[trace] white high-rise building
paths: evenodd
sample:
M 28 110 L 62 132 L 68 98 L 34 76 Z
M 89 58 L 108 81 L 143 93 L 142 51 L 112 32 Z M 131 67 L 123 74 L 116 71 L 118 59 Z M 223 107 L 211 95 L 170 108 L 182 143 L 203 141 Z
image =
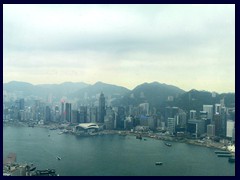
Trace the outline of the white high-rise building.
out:
M 236 123 L 232 120 L 227 120 L 227 128 L 226 137 L 228 137 L 232 138 L 233 136 L 233 132 L 235 124 Z
M 203 111 L 206 111 L 207 113 L 207 118 L 212 120 L 213 116 L 213 105 L 203 105 Z

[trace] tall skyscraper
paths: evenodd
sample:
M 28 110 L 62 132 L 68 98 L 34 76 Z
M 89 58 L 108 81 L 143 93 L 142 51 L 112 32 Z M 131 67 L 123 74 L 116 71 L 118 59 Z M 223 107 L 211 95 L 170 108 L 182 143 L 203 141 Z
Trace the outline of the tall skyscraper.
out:
M 178 116 L 179 110 L 179 108 L 177 107 L 165 107 L 165 113 L 164 111 L 165 119 L 165 123 L 167 126 L 168 118 L 174 118 L 177 114 Z
M 98 118 L 97 107 L 90 107 L 90 122 L 95 123 L 96 123 Z
M 225 107 L 224 98 L 220 100 L 221 107 Z
M 196 110 L 190 110 L 190 119 L 196 119 Z
M 210 118 L 212 122 L 213 116 L 213 105 L 203 105 L 203 111 L 206 111 L 207 113 L 207 117 L 209 120 Z
M 46 106 L 45 113 L 45 122 L 47 122 L 51 121 L 51 110 L 49 106 Z
M 66 121 L 71 122 L 71 103 L 66 103 L 66 111 L 65 109 L 66 113 Z
M 116 128 L 119 129 L 123 129 L 124 127 L 124 121 L 126 117 L 125 112 L 125 108 L 121 106 L 117 108 L 116 124 Z
M 20 110 L 24 110 L 24 106 L 25 108 L 24 103 L 24 99 L 23 98 L 19 100 L 20 106 Z
M 221 126 L 222 131 L 221 129 L 222 133 L 222 134 L 225 138 L 226 136 L 226 125 L 227 127 L 226 123 L 227 119 L 226 109 L 224 106 L 221 110 L 221 116 L 220 114 L 221 118 L 221 122 L 222 128 Z
M 104 123 L 104 117 L 106 113 L 105 110 L 105 98 L 103 93 L 101 92 L 99 100 L 99 114 L 98 119 L 99 117 L 98 122 L 100 123 Z
M 61 101 L 61 121 L 65 121 L 65 117 L 64 106 L 64 101 Z
M 209 114 L 205 111 L 200 111 L 199 113 L 200 119 L 205 118 L 209 117 L 206 115 Z
M 221 114 L 221 104 L 215 104 L 215 114 Z
M 168 118 L 168 130 L 170 134 L 176 133 L 175 132 L 175 118 Z
M 71 122 L 74 123 L 79 123 L 79 111 L 77 110 L 72 110 L 71 114 L 72 112 L 71 117 Z
M 215 135 L 215 125 L 211 124 L 207 125 L 207 136 L 210 137 L 214 137 Z
M 149 115 L 149 103 L 143 103 L 139 104 L 139 110 L 141 115 Z
M 220 114 L 215 114 L 213 120 L 214 120 L 215 130 L 215 134 L 216 136 L 220 136 L 222 134 L 221 131 L 222 129 L 221 118 Z
M 80 123 L 86 123 L 87 121 L 87 107 L 85 106 L 80 106 L 79 111 L 79 119 Z
M 227 127 L 226 132 L 227 130 L 226 135 L 226 137 L 228 137 L 232 138 L 233 136 L 233 131 L 235 126 L 235 122 L 231 120 L 227 120 Z
M 111 108 L 113 107 L 110 107 L 106 108 L 106 115 L 104 121 L 104 122 L 106 129 L 114 129 L 115 115 L 115 113 L 113 109 Z
M 179 116 L 178 114 L 179 118 L 177 124 L 178 125 L 181 127 L 186 127 L 187 121 L 187 115 L 181 108 L 179 111 Z

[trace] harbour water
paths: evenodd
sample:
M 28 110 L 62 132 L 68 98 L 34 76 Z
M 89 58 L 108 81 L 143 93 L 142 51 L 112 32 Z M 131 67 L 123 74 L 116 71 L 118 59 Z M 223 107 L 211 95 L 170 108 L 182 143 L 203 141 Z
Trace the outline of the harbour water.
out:
M 60 176 L 235 176 L 235 164 L 227 162 L 229 158 L 219 157 L 214 153 L 215 149 L 174 142 L 171 142 L 171 147 L 165 145 L 163 141 L 147 138 L 146 141 L 140 140 L 133 136 L 106 135 L 87 137 L 79 137 L 68 134 L 59 134 L 59 130 L 51 130 L 43 128 L 19 127 L 11 127 L 7 126 L 3 128 L 3 156 L 6 157 L 8 153 L 13 152 L 17 154 L 17 162 L 26 162 L 35 164 L 38 169 L 55 169 Z M 155 162 L 162 162 L 162 166 L 156 166 Z M 56 159 L 57 156 L 61 157 L 61 160 Z

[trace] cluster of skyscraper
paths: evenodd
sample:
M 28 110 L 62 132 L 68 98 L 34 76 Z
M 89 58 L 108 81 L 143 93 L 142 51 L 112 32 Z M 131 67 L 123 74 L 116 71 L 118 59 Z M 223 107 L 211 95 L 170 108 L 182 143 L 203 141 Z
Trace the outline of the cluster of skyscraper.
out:
M 125 129 L 129 130 L 134 128 L 137 130 L 158 130 L 167 131 L 171 134 L 179 136 L 201 137 L 202 135 L 206 135 L 210 137 L 227 137 L 235 139 L 235 108 L 227 108 L 224 104 L 224 99 L 221 100 L 219 104 L 211 105 L 203 105 L 202 111 L 191 110 L 187 112 L 177 107 L 166 107 L 161 110 L 157 110 L 157 107 L 150 107 L 149 103 L 142 103 L 137 106 L 130 105 L 126 107 L 122 106 L 114 107 L 106 106 L 106 100 L 103 93 L 100 93 L 98 100 L 98 105 L 84 106 L 78 106 L 69 102 L 61 101 L 60 105 L 60 109 L 58 105 L 53 106 L 37 100 L 34 101 L 34 105 L 28 107 L 24 105 L 24 99 L 16 100 L 14 104 L 10 106 L 4 105 L 4 120 L 9 120 L 30 121 L 47 124 L 53 122 L 65 122 L 73 124 L 83 123 L 87 123 L 91 122 L 101 124 L 106 129 Z
M 210 105 L 203 105 L 203 111 L 200 111 L 198 116 L 197 117 L 197 112 L 194 110 L 190 110 L 190 116 L 188 121 L 188 125 L 187 127 L 189 132 L 197 137 L 198 137 L 206 133 L 208 137 L 225 137 L 232 138 L 233 141 L 235 141 L 235 108 L 229 108 L 225 107 L 224 103 L 224 99 L 222 99 L 220 104 Z
M 72 110 L 72 104 L 70 103 L 65 103 L 63 100 L 61 103 L 61 120 L 62 122 L 79 123 L 85 123 L 89 122 L 100 123 L 104 123 L 104 118 L 106 113 L 105 106 L 105 98 L 103 93 L 100 94 L 99 102 L 99 106 L 97 107 L 92 106 L 90 107 L 85 106 L 81 106 L 77 109 Z

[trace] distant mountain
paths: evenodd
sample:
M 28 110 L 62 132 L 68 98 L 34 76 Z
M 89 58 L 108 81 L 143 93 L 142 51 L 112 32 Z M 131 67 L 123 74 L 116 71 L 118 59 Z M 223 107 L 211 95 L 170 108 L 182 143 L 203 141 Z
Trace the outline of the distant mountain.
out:
M 6 90 L 11 92 L 16 91 L 22 91 L 33 87 L 33 85 L 29 83 L 25 82 L 16 81 L 12 81 L 8 83 L 3 83 L 3 88 Z
M 162 84 L 158 82 L 154 82 L 150 83 L 144 83 L 135 87 L 132 91 L 127 93 L 121 100 L 115 102 L 115 104 L 132 105 L 137 105 L 141 103 L 147 102 L 152 106 L 158 107 L 159 106 L 165 101 L 169 98 L 167 97 L 170 96 L 176 97 L 184 93 L 185 91 L 177 87 L 172 85 Z
M 82 82 L 75 82 L 77 83 L 69 82 L 63 82 L 65 83 L 57 84 L 46 84 L 36 85 L 36 86 L 44 89 L 46 93 L 51 94 L 57 97 L 68 96 L 68 95 L 77 91 L 90 85 Z
M 33 95 L 33 96 L 44 97 L 44 98 L 51 94 L 57 98 L 60 98 L 69 94 L 75 92 L 80 89 L 88 86 L 88 84 L 81 82 L 74 83 L 70 82 L 66 82 L 61 84 L 47 84 L 33 85 L 29 83 L 16 81 L 12 81 L 8 83 L 3 83 L 3 90 L 8 91 L 6 92 L 14 93 L 20 96 L 24 96 L 22 97 Z
M 174 106 L 180 107 L 188 112 L 191 110 L 195 110 L 199 111 L 203 110 L 203 105 L 210 105 L 219 104 L 221 99 L 225 98 L 224 99 L 224 102 L 226 107 L 234 107 L 235 105 L 235 93 L 228 93 L 218 94 L 217 92 L 215 97 L 213 97 L 211 92 L 205 91 L 198 91 L 193 89 L 183 94 L 177 98 L 176 98 L 172 104 Z
M 81 99 L 82 98 L 87 95 L 89 97 L 96 96 L 96 95 L 101 93 L 102 92 L 104 93 L 105 97 L 110 95 L 111 96 L 122 96 L 128 92 L 130 92 L 130 90 L 124 87 L 110 84 L 105 83 L 101 82 L 98 82 L 93 85 L 89 85 L 88 87 L 83 88 L 78 91 L 74 93 L 72 93 L 71 97 L 76 97 Z
M 203 104 L 215 104 L 220 102 L 220 100 L 224 98 L 225 104 L 228 107 L 235 107 L 235 93 L 226 93 L 218 94 L 214 97 L 212 97 L 212 93 L 207 91 L 200 91 L 192 89 L 191 91 L 187 92 L 175 86 L 157 82 L 148 83 L 144 83 L 135 87 L 132 91 L 124 87 L 100 82 L 91 85 L 81 82 L 74 83 L 70 82 L 66 82 L 61 84 L 47 84 L 35 85 L 24 82 L 12 81 L 8 83 L 3 83 L 3 90 L 4 90 L 10 93 L 15 93 L 19 97 L 35 96 L 44 98 L 45 100 L 51 93 L 53 98 L 58 101 L 64 96 L 70 99 L 78 100 L 79 104 L 90 104 L 98 102 L 98 96 L 102 91 L 109 102 L 108 96 L 111 96 L 111 106 L 119 106 L 138 105 L 141 103 L 147 102 L 151 105 L 149 106 L 158 108 L 163 109 L 167 106 L 175 106 L 179 107 L 188 112 L 189 110 L 193 109 L 198 111 L 202 110 Z M 168 101 L 169 96 L 173 96 L 173 101 Z
M 8 91 L 6 92 L 14 93 L 18 96 L 36 95 L 41 94 L 42 96 L 43 89 L 41 88 L 39 88 L 29 83 L 16 81 L 12 81 L 8 83 L 3 83 L 3 90 Z

